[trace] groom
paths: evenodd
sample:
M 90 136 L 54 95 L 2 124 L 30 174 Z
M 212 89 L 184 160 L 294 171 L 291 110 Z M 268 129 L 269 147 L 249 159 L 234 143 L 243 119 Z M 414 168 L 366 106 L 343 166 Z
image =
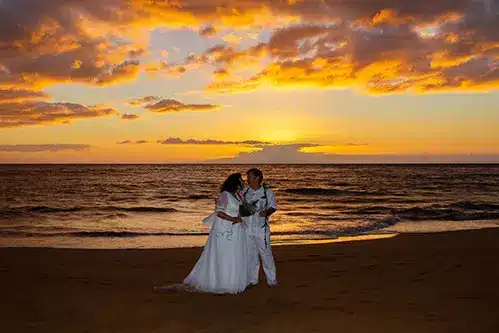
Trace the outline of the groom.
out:
M 258 209 L 254 215 L 243 218 L 247 226 L 246 230 L 249 255 L 249 273 L 250 283 L 254 285 L 258 284 L 260 264 L 260 257 L 262 262 L 268 285 L 273 286 L 277 284 L 276 275 L 276 269 L 270 243 L 270 230 L 268 222 L 269 218 L 277 209 L 277 201 L 276 203 L 274 192 L 262 185 L 263 179 L 263 174 L 261 170 L 254 168 L 247 171 L 247 182 L 249 186 L 242 191 L 243 200 L 250 203 L 254 203 Z

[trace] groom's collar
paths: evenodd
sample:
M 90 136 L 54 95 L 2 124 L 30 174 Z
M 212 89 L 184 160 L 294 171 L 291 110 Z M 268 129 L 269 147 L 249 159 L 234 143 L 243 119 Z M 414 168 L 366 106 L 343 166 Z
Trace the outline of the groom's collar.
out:
M 255 192 L 257 192 L 261 190 L 263 190 L 263 186 L 261 186 L 257 189 L 254 189 L 250 187 L 248 188 Z

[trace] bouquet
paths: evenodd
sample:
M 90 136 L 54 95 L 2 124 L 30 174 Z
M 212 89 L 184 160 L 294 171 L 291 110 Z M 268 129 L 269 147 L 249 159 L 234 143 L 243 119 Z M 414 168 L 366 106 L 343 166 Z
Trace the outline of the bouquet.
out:
M 243 200 L 239 208 L 239 214 L 242 218 L 243 217 L 251 216 L 258 212 L 258 208 L 257 208 L 256 204 L 258 201 L 258 200 L 253 203 L 250 203 Z

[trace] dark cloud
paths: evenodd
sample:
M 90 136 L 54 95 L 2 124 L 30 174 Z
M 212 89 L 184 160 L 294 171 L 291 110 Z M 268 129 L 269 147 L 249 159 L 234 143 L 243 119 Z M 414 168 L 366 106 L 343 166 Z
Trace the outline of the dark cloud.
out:
M 144 140 L 139 140 L 135 141 L 127 140 L 122 140 L 124 141 L 119 141 L 116 143 L 121 145 L 128 144 L 145 144 L 149 142 L 150 141 Z
M 272 143 L 266 142 L 253 140 L 237 141 L 226 141 L 210 139 L 201 140 L 195 139 L 189 139 L 185 140 L 180 138 L 171 137 L 163 140 L 158 140 L 157 143 L 166 144 L 185 144 L 208 145 L 249 145 L 253 146 L 264 145 L 268 145 Z
M 46 152 L 69 151 L 85 151 L 90 149 L 91 147 L 90 145 L 82 144 L 21 144 L 19 145 L 0 145 L 0 152 L 21 152 L 25 153 L 38 152 Z
M 185 104 L 176 100 L 170 99 L 163 99 L 155 103 L 146 105 L 145 108 L 153 112 L 162 113 L 178 112 L 189 111 L 210 111 L 215 110 L 220 108 L 220 105 L 204 104 Z
M 416 155 L 351 155 L 320 153 L 301 152 L 301 148 L 316 146 L 307 144 L 293 144 L 291 145 L 276 145 L 264 147 L 260 150 L 249 152 L 243 152 L 238 154 L 232 158 L 227 158 L 204 161 L 211 163 L 231 163 L 254 164 L 324 164 L 346 163 L 348 164 L 363 163 L 499 163 L 499 155 L 475 155 L 471 154 L 453 155 L 424 154 Z
M 198 56 L 191 54 L 184 59 L 184 62 L 179 64 L 175 63 L 168 63 L 165 61 L 160 61 L 157 64 L 151 65 L 146 68 L 146 72 L 151 73 L 158 73 L 163 75 L 177 77 L 175 76 L 180 76 L 189 71 L 195 70 L 207 64 L 209 59 L 205 54 Z
M 162 99 L 161 97 L 153 96 L 143 96 L 145 97 L 134 98 L 127 101 L 126 103 L 133 106 L 141 106 L 153 103 L 154 102 L 156 102 Z
M 233 158 L 229 158 L 213 160 L 210 162 L 231 163 L 229 162 L 238 163 L 292 163 L 326 163 L 330 158 L 326 153 L 306 153 L 301 151 L 302 148 L 318 146 L 313 144 L 287 144 L 285 145 L 274 145 L 263 147 L 259 147 L 262 149 L 251 152 L 243 152 L 239 153 Z
M 49 96 L 43 92 L 39 91 L 28 90 L 22 89 L 0 89 L 0 103 L 22 102 L 28 100 L 47 99 Z
M 215 28 L 211 25 L 203 28 L 199 31 L 199 35 L 205 37 L 211 37 L 215 36 L 217 32 Z
M 124 113 L 123 115 L 122 113 L 120 118 L 124 120 L 134 120 L 139 118 L 140 116 L 136 114 L 128 113 Z
M 15 127 L 31 125 L 42 125 L 58 123 L 68 123 L 73 120 L 80 119 L 94 118 L 111 115 L 118 113 L 115 109 L 102 106 L 90 106 L 72 103 L 53 103 L 29 101 L 21 103 L 0 103 L 0 127 Z
M 189 26 L 199 29 L 202 35 L 214 34 L 214 27 L 228 28 L 249 27 L 256 29 L 271 28 L 276 29 L 268 43 L 244 49 L 225 47 L 199 55 L 190 55 L 180 64 L 163 63 L 148 70 L 177 75 L 209 64 L 214 66 L 217 80 L 210 88 L 231 91 L 253 89 L 265 83 L 276 85 L 304 84 L 319 87 L 338 87 L 353 86 L 374 93 L 387 93 L 408 91 L 423 92 L 446 89 L 483 90 L 496 89 L 499 84 L 494 70 L 499 52 L 499 1 L 446 0 L 419 2 L 411 0 L 360 0 L 356 1 L 328 0 L 287 1 L 277 0 L 248 1 L 178 0 L 174 2 L 142 0 L 111 0 L 104 2 L 85 0 L 2 0 L 0 10 L 0 85 L 4 87 L 41 87 L 60 82 L 80 82 L 97 85 L 111 84 L 136 78 L 141 67 L 139 60 L 145 53 L 146 44 L 130 34 L 144 28 Z M 242 82 L 229 77 L 236 69 L 261 60 L 266 55 L 272 60 L 268 67 L 258 71 Z M 478 71 L 466 62 L 481 59 L 489 63 L 488 71 Z
M 107 69 L 103 71 L 96 75 L 94 80 L 95 84 L 100 85 L 114 84 L 115 83 L 135 79 L 139 72 L 139 61 L 135 60 L 128 60 L 121 63 L 109 65 Z
M 366 143 L 358 143 L 350 142 L 346 144 L 348 145 L 346 146 L 368 146 L 368 144 Z
M 296 25 L 288 27 L 276 31 L 272 36 L 267 46 L 271 54 L 280 58 L 286 58 L 297 57 L 303 53 L 307 53 L 311 48 L 310 39 L 320 37 L 328 34 L 331 29 L 324 25 Z M 309 46 L 305 50 L 304 46 Z M 308 41 L 308 44 L 304 43 Z
M 50 84 L 69 81 L 103 85 L 128 79 L 137 75 L 138 63 L 135 59 L 143 53 L 143 47 L 121 37 L 119 26 L 132 22 L 137 15 L 127 7 L 127 1 L 119 0 L 109 0 L 105 5 L 92 1 L 58 0 L 41 2 L 34 0 L 3 0 L 0 5 L 0 67 L 7 69 L 0 83 L 6 85 L 43 87 Z
M 489 12 L 483 2 L 468 0 L 445 0 L 422 4 L 410 1 L 389 0 L 348 2 L 331 0 L 327 1 L 294 1 L 292 5 L 282 5 L 286 2 L 268 1 L 258 2 L 263 6 L 270 8 L 275 15 L 296 15 L 306 23 L 291 24 L 275 30 L 267 44 L 261 44 L 244 49 L 237 49 L 229 45 L 216 45 L 199 56 L 189 58 L 205 61 L 214 67 L 214 81 L 208 87 L 208 91 L 233 92 L 255 89 L 265 84 L 280 86 L 293 86 L 300 85 L 324 88 L 339 88 L 352 87 L 365 92 L 376 94 L 407 92 L 421 93 L 446 90 L 485 91 L 499 88 L 499 81 L 495 73 L 499 55 L 499 1 L 488 2 L 491 6 Z M 237 69 L 247 70 L 248 63 L 258 65 L 264 56 L 273 59 L 266 68 L 242 79 Z M 166 73 L 179 75 L 193 69 L 191 59 L 183 64 L 169 65 L 161 69 Z M 242 7 L 253 8 L 254 3 L 243 3 Z M 196 13 L 196 6 L 191 2 L 182 2 L 192 4 L 191 10 Z M 476 69 L 477 58 L 484 66 Z M 226 7 L 232 6 L 230 0 Z
M 185 104 L 179 101 L 172 99 L 164 99 L 160 97 L 154 96 L 143 96 L 145 97 L 134 98 L 125 102 L 128 104 L 134 106 L 140 106 L 144 108 L 153 112 L 162 113 L 176 112 L 191 111 L 209 111 L 219 109 L 220 107 L 219 105 L 205 104 Z
M 378 94 L 410 91 L 418 93 L 446 90 L 488 91 L 499 88 L 499 80 L 496 74 L 499 54 L 499 35 L 496 42 L 491 39 L 481 39 L 477 32 L 462 32 L 459 23 L 449 24 L 454 28 L 429 30 L 432 35 L 427 37 L 422 26 L 419 31 L 416 26 L 404 25 L 377 27 L 371 24 L 357 30 L 343 24 L 332 26 L 296 26 L 276 31 L 270 41 L 264 48 L 266 53 L 274 59 L 266 68 L 243 80 L 231 79 L 230 75 L 225 75 L 208 86 L 208 90 L 223 92 L 233 92 L 256 89 L 264 84 L 270 84 L 280 86 L 294 86 L 298 85 L 327 88 L 340 88 L 351 87 L 371 93 Z M 217 65 L 222 68 L 232 68 L 234 59 Z M 242 58 L 243 51 L 239 51 L 238 58 Z M 248 54 L 254 50 L 248 49 Z

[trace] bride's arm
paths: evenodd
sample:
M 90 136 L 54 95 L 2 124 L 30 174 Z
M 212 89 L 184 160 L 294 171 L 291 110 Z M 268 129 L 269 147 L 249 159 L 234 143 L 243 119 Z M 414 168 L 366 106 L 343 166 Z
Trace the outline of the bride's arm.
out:
M 224 210 L 226 210 L 227 206 L 228 206 L 229 198 L 228 199 L 229 193 L 227 192 L 226 192 L 221 193 L 221 194 L 217 200 L 216 208 L 217 214 L 218 217 L 222 219 L 230 221 L 234 223 L 240 223 L 244 221 L 239 217 L 233 217 L 225 213 Z
M 220 218 L 230 221 L 234 223 L 239 223 L 243 222 L 242 218 L 240 217 L 233 217 L 229 215 L 224 212 L 219 211 L 218 213 L 217 211 L 217 216 Z

